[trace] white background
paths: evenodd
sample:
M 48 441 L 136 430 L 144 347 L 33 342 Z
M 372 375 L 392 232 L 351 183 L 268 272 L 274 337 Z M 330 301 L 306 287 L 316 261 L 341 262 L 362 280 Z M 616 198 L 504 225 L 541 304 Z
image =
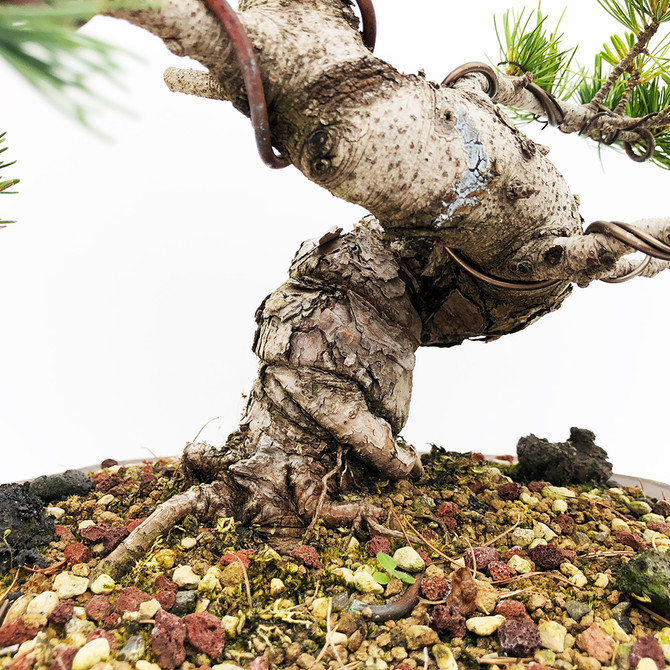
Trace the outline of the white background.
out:
M 334 224 L 351 225 L 364 211 L 339 201 L 304 179 L 294 168 L 273 172 L 260 164 L 250 124 L 229 105 L 169 93 L 161 80 L 164 67 L 185 64 L 169 54 L 159 40 L 118 20 L 96 18 L 83 30 L 141 56 L 142 62 L 126 60 L 123 92 L 98 81 L 95 86 L 129 111 L 102 110 L 92 121 L 108 138 L 103 140 L 58 113 L 1 63 L 0 130 L 8 130 L 8 155 L 20 162 L 1 177 L 21 177 L 20 195 L 0 197 L 0 217 L 20 220 L 0 233 L 0 444 L 3 453 L 0 482 L 96 463 L 109 456 L 119 459 L 175 454 L 214 416 L 200 437 L 219 445 L 235 426 L 257 367 L 251 349 L 254 311 L 263 298 L 284 280 L 291 257 L 302 239 L 317 236 Z M 562 308 L 525 331 L 487 345 L 471 343 L 450 350 L 419 350 L 411 415 L 403 436 L 421 449 L 433 442 L 453 450 L 513 454 L 518 437 L 531 433 L 562 441 L 573 425 L 593 429 L 619 472 L 670 481 L 667 428 L 668 341 L 670 274 L 655 279 L 577 289 Z M 462 62 L 498 58 L 492 15 L 525 3 L 377 0 L 378 54 L 406 73 L 423 69 L 437 81 Z M 668 216 L 669 173 L 649 165 L 638 165 L 612 151 L 604 151 L 601 164 L 597 149 L 580 139 L 537 127 L 528 133 L 552 147 L 551 156 L 582 200 L 585 220 Z M 579 61 L 588 64 L 614 24 L 594 1 L 571 1 L 562 26 L 570 43 L 580 44 Z M 543 9 L 557 19 L 565 2 L 544 0 Z

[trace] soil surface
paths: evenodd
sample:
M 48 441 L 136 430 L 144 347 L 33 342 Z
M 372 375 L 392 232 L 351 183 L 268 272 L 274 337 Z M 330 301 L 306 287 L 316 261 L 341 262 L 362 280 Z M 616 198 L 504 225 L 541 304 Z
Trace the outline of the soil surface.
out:
M 670 622 L 664 618 L 670 572 L 665 552 L 670 545 L 670 503 L 649 498 L 641 488 L 580 485 L 553 486 L 546 481 L 522 481 L 511 457 L 486 462 L 481 455 L 449 453 L 436 449 L 423 458 L 426 474 L 420 482 L 372 482 L 344 499 L 365 501 L 390 510 L 386 524 L 358 537 L 348 528 L 330 530 L 317 523 L 288 556 L 278 554 L 258 531 L 222 517 L 214 527 L 203 527 L 194 517 L 167 531 L 125 577 L 116 581 L 96 573 L 97 564 L 163 500 L 188 487 L 176 459 L 121 466 L 112 461 L 88 476 L 94 489 L 42 504 L 56 532 L 50 542 L 41 537 L 34 549 L 11 550 L 14 529 L 4 530 L 4 553 L 15 560 L 5 568 L 0 596 L 0 668 L 78 670 L 188 670 L 210 667 L 220 670 L 287 668 L 294 670 L 393 670 L 527 667 L 596 670 L 609 666 L 624 670 L 664 668 L 670 659 Z M 39 551 L 43 567 L 30 555 Z

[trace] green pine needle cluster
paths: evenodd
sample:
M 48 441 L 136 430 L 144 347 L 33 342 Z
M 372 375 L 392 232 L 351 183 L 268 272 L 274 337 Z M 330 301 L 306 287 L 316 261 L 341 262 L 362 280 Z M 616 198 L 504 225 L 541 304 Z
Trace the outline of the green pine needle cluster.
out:
M 539 9 L 528 14 L 523 10 L 519 13 L 507 11 L 503 16 L 500 28 L 494 16 L 495 30 L 501 50 L 501 56 L 506 74 L 513 76 L 519 76 L 526 72 L 532 72 L 538 85 L 559 98 L 563 98 L 572 94 L 575 77 L 570 68 L 577 48 L 562 49 L 560 45 L 563 35 L 558 32 L 561 20 L 552 32 L 546 28 L 547 18 Z
M 600 5 L 615 19 L 629 30 L 635 33 L 640 33 L 652 20 L 659 24 L 670 20 L 670 0 L 626 0 L 622 2 L 618 0 L 597 0 Z
M 0 176 L 0 193 L 14 193 L 16 192 L 6 190 L 19 182 L 19 179 L 13 179 L 3 180 Z M 0 158 L 0 170 L 1 170 L 12 165 L 17 161 L 5 162 Z M 0 219 L 0 228 L 4 228 L 7 224 L 14 223 L 14 221 Z M 6 133 L 0 133 L 0 144 L 4 143 Z M 4 153 L 7 149 L 7 147 L 0 147 L 0 154 Z
M 113 80 L 118 68 L 115 59 L 119 49 L 77 32 L 77 28 L 91 18 L 101 8 L 88 0 L 57 0 L 50 5 L 38 6 L 0 3 L 0 58 L 4 60 L 59 108 L 87 124 L 87 111 L 91 103 L 96 97 L 87 86 L 87 77 L 93 74 L 102 74 Z
M 548 20 L 539 8 L 527 14 L 508 11 L 503 15 L 500 27 L 495 23 L 504 74 L 517 76 L 529 71 L 535 75 L 534 82 L 559 99 L 584 104 L 589 103 L 600 89 L 614 67 L 628 54 L 635 43 L 638 35 L 650 25 L 660 25 L 670 21 L 670 0 L 597 0 L 600 5 L 627 30 L 621 35 L 613 35 L 595 56 L 593 68 L 580 67 L 575 64 L 576 48 L 565 48 L 562 44 L 563 35 L 559 31 L 560 20 L 553 30 L 548 27 Z M 660 112 L 670 106 L 670 32 L 655 39 L 632 64 L 639 82 L 625 104 L 625 115 L 632 117 L 642 117 Z M 670 170 L 670 127 L 654 130 L 656 150 L 651 162 Z M 620 104 L 629 84 L 630 72 L 626 72 L 616 83 L 605 99 L 604 105 L 613 111 Z M 534 120 L 534 115 L 515 111 L 517 121 L 524 123 Z M 623 147 L 619 141 L 611 146 Z

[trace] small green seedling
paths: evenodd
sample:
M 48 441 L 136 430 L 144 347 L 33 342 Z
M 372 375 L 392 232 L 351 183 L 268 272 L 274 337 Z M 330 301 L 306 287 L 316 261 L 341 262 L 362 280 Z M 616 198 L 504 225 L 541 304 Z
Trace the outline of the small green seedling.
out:
M 378 563 L 385 572 L 374 572 L 373 577 L 379 584 L 384 585 L 388 584 L 391 578 L 394 577 L 408 584 L 412 584 L 415 582 L 415 578 L 408 574 L 400 570 L 397 570 L 397 562 L 389 555 L 383 552 L 379 552 L 376 556 Z

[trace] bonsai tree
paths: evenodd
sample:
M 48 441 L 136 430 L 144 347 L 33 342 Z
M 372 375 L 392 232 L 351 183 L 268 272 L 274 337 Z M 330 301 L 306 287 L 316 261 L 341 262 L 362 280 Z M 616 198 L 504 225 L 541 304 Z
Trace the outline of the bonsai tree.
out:
M 543 147 L 526 137 L 515 122 L 534 119 L 621 149 L 634 161 L 650 160 L 667 169 L 670 118 L 663 24 L 670 20 L 670 4 L 651 0 L 602 0 L 603 9 L 620 21 L 624 32 L 598 54 L 593 67 L 579 71 L 542 14 L 507 14 L 499 26 L 501 69 L 480 63 L 462 65 L 440 82 L 402 73 L 373 54 L 369 23 L 363 34 L 350 3 L 343 0 L 247 0 L 237 11 L 243 32 L 227 29 L 221 3 L 177 0 L 150 8 L 109 11 L 161 37 L 172 52 L 198 60 L 208 71 L 168 69 L 164 77 L 172 91 L 230 101 L 243 113 L 258 116 L 235 40 L 247 35 L 255 60 L 246 69 L 260 72 L 268 119 L 257 120 L 257 136 L 269 135 L 278 154 L 265 153 L 267 162 L 292 164 L 310 180 L 336 196 L 365 208 L 370 213 L 347 235 L 338 228 L 302 245 L 289 268 L 289 279 L 259 307 L 254 349 L 261 363 L 244 418 L 223 449 L 195 442 L 184 450 L 183 467 L 201 483 L 161 505 L 108 559 L 108 569 L 117 570 L 146 550 L 158 534 L 190 513 L 231 516 L 279 536 L 298 537 L 317 516 L 332 525 L 367 523 L 379 529 L 384 511 L 336 497 L 367 474 L 389 480 L 422 475 L 416 450 L 397 437 L 407 419 L 416 349 L 421 346 L 450 347 L 469 339 L 491 340 L 522 329 L 560 306 L 575 285 L 656 275 L 670 262 L 670 219 L 594 223 L 585 229 L 578 202 Z M 648 255 L 643 262 L 628 256 L 638 249 Z M 370 21 L 369 3 L 359 3 Z

